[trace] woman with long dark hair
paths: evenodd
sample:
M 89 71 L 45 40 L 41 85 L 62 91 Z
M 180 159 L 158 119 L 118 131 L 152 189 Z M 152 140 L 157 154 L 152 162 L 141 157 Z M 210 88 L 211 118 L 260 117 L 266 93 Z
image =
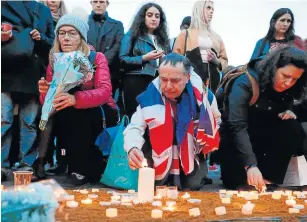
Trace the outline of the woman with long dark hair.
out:
M 300 49 L 305 50 L 304 44 L 301 38 L 295 35 L 294 24 L 295 20 L 292 11 L 288 8 L 280 8 L 274 13 L 270 21 L 269 28 L 268 32 L 265 37 L 257 41 L 255 48 L 252 55 L 251 59 L 256 59 L 256 58 L 265 56 L 270 50 L 273 50 L 281 46 L 290 44 L 295 46 Z
M 211 0 L 196 1 L 193 7 L 191 22 L 189 29 L 182 31 L 176 40 L 173 51 L 180 54 L 186 55 L 192 63 L 195 71 L 201 78 L 204 83 L 210 88 L 213 93 L 216 92 L 220 79 L 220 71 L 224 70 L 227 66 L 228 60 L 225 47 L 221 37 L 212 29 L 211 24 L 214 12 L 214 2 Z
M 295 47 L 285 46 L 271 52 L 262 60 L 255 64 L 251 62 L 248 67 L 248 72 L 258 84 L 254 84 L 254 86 L 259 86 L 259 95 L 257 100 L 254 104 L 250 106 L 250 101 L 253 96 L 252 84 L 247 75 L 242 75 L 235 80 L 225 103 L 226 108 L 222 116 L 223 121 L 220 130 L 221 140 L 220 144 L 221 160 L 221 170 L 223 182 L 226 187 L 234 189 L 248 184 L 253 185 L 260 189 L 264 186 L 273 186 L 267 184 L 282 184 L 291 157 L 295 154 L 301 154 L 303 149 L 303 143 L 305 136 L 302 126 L 295 115 L 292 111 L 293 99 L 306 98 L 307 92 L 307 53 Z
M 141 7 L 136 16 L 129 31 L 128 31 L 122 40 L 120 51 L 120 59 L 125 71 L 123 80 L 124 86 L 123 90 L 124 92 L 124 103 L 126 112 L 130 118 L 135 111 L 136 111 L 137 103 L 135 99 L 138 95 L 144 91 L 148 85 L 157 75 L 157 68 L 162 57 L 169 52 L 169 40 L 165 15 L 162 9 L 158 4 L 152 3 L 147 3 Z

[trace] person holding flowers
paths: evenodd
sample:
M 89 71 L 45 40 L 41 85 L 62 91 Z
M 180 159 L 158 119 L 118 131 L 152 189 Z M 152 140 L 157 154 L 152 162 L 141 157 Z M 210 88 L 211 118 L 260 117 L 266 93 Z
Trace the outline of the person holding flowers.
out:
M 49 92 L 54 86 L 52 84 L 58 83 L 59 71 L 54 71 L 58 61 L 57 54 L 62 52 L 65 56 L 66 53 L 79 52 L 83 53 L 85 58 L 89 58 L 94 55 L 94 61 L 92 74 L 89 70 L 83 72 L 84 76 L 82 84 L 67 91 L 58 89 L 65 85 L 64 82 L 57 85 L 56 92 L 52 100 L 52 109 L 56 112 L 52 117 L 53 125 L 59 146 L 66 151 L 68 166 L 68 177 L 66 182 L 75 185 L 82 185 L 89 181 L 92 182 L 99 180 L 103 169 L 102 155 L 96 146 L 94 145 L 96 138 L 103 129 L 103 121 L 100 106 L 105 104 L 109 108 L 105 112 L 114 112 L 115 116 L 117 112 L 115 103 L 111 97 L 112 89 L 110 79 L 110 74 L 107 61 L 105 57 L 102 53 L 90 51 L 90 49 L 86 42 L 87 40 L 88 24 L 78 17 L 70 14 L 66 14 L 59 20 L 55 29 L 56 37 L 49 58 L 50 62 L 47 69 L 46 79 L 42 78 L 38 83 L 41 104 L 48 102 Z M 78 64 L 80 74 L 82 71 L 83 63 Z M 70 68 L 76 66 L 75 60 L 70 64 Z M 64 76 L 70 75 L 64 71 Z M 43 163 L 43 156 L 40 157 Z

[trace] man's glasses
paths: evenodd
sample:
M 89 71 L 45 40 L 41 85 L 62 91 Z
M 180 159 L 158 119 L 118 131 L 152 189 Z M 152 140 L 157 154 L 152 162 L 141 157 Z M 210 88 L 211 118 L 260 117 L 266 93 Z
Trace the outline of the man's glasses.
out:
M 67 34 L 69 38 L 78 38 L 76 37 L 80 34 L 76 31 L 59 31 L 58 34 L 60 38 L 65 38 L 66 36 Z

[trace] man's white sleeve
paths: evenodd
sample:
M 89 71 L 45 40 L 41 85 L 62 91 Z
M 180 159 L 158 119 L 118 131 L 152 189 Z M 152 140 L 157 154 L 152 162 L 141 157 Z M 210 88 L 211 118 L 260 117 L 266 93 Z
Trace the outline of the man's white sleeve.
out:
M 145 141 L 143 137 L 147 125 L 144 119 L 142 111 L 140 106 L 138 106 L 136 111 L 133 115 L 131 119 L 130 123 L 126 128 L 123 133 L 124 137 L 124 149 L 128 152 L 129 152 L 131 148 L 135 147 L 141 150 Z

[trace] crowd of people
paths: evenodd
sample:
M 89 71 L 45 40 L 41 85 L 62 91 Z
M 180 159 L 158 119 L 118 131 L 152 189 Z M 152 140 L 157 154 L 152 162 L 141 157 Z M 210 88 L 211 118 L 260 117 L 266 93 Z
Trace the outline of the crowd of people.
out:
M 234 189 L 251 185 L 260 190 L 264 187 L 272 187 L 283 182 L 291 156 L 304 155 L 307 159 L 307 62 L 306 43 L 294 31 L 294 15 L 289 8 L 278 9 L 271 18 L 267 35 L 257 42 L 249 63 L 239 68 L 230 66 L 222 37 L 212 29 L 211 22 L 214 16 L 214 2 L 210 0 L 195 1 L 191 15 L 184 18 L 180 27 L 181 33 L 171 40 L 168 35 L 166 15 L 161 6 L 155 3 L 146 3 L 138 10 L 129 29 L 125 34 L 122 22 L 112 19 L 107 11 L 109 0 L 90 1 L 93 10 L 86 21 L 72 13 L 68 13 L 64 1 L 1 1 L 1 8 L 1 48 L 2 74 L 1 103 L 1 168 L 2 180 L 11 178 L 12 171 L 28 170 L 33 171 L 33 180 L 43 179 L 50 175 L 67 175 L 67 183 L 77 186 L 100 180 L 108 160 L 95 144 L 97 136 L 107 127 L 116 126 L 120 118 L 119 113 L 127 115 L 131 121 L 123 133 L 124 141 L 123 147 L 127 152 L 130 169 L 142 168 L 144 158 L 155 171 L 156 185 L 175 185 L 182 189 L 187 188 L 197 190 L 213 181 L 208 176 L 208 157 L 221 166 L 221 178 L 226 187 Z M 54 75 L 54 53 L 81 51 L 94 66 L 94 74 L 92 79 L 64 93 L 57 94 L 52 104 L 56 112 L 49 120 L 45 131 L 40 132 L 37 127 L 41 109 Z M 14 127 L 14 113 L 18 106 L 19 127 Z M 12 142 L 18 138 L 20 142 L 16 148 Z M 13 148 L 20 150 L 14 158 Z M 45 171 L 47 162 L 50 167 Z

